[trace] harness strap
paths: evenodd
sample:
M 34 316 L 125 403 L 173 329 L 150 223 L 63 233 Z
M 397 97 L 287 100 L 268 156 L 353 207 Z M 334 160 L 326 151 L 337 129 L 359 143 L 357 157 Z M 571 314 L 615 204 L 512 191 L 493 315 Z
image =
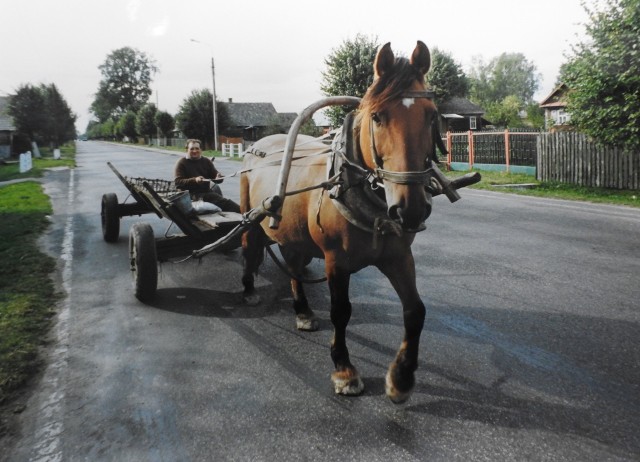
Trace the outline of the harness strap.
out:
M 430 168 L 423 171 L 417 171 L 401 172 L 385 170 L 381 168 L 377 168 L 375 171 L 376 178 L 381 181 L 387 181 L 398 184 L 427 184 L 433 173 L 433 169 Z

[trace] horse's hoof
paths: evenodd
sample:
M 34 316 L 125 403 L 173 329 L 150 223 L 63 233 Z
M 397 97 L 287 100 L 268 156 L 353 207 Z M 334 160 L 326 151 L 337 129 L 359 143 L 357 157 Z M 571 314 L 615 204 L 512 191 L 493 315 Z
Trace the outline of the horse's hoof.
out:
M 301 315 L 296 315 L 296 329 L 303 331 L 317 331 L 319 327 L 318 321 L 314 316 L 310 316 L 312 317 Z
M 364 384 L 357 373 L 354 371 L 345 371 L 339 372 L 337 371 L 332 374 L 331 378 L 334 385 L 334 389 L 335 393 L 350 396 L 356 396 L 361 394 L 364 390 Z
M 413 390 L 413 386 L 405 392 L 398 390 L 393 383 L 390 372 L 388 372 L 386 376 L 385 385 L 385 390 L 386 394 L 391 401 L 395 404 L 403 404 L 409 399 L 412 394 Z
M 257 294 L 244 294 L 243 296 L 243 300 L 244 304 L 251 306 L 254 306 L 259 304 L 261 300 L 259 295 Z

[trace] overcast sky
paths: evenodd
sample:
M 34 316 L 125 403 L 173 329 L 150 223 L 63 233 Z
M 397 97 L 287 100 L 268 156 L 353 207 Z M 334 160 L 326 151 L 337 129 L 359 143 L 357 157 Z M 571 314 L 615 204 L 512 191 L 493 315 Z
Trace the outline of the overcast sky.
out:
M 0 28 L 0 95 L 12 94 L 22 84 L 55 83 L 78 117 L 77 128 L 83 132 L 90 118 L 89 108 L 101 78 L 98 67 L 113 50 L 126 46 L 145 52 L 156 61 L 160 71 L 154 78 L 152 102 L 174 115 L 182 102 L 192 91 L 212 87 L 211 56 L 215 58 L 217 100 L 241 102 L 272 102 L 278 112 L 298 112 L 323 96 L 319 90 L 325 58 L 345 40 L 353 39 L 359 32 L 382 43 L 391 42 L 393 50 L 409 56 L 418 40 L 447 52 L 468 72 L 475 56 L 482 56 L 486 62 L 504 52 L 520 52 L 535 64 L 542 77 L 537 99 L 543 99 L 553 88 L 559 69 L 572 45 L 583 40 L 586 15 L 578 0 L 540 0 L 524 2 L 509 0 L 350 0 L 198 0 L 59 0 L 2 0 L 2 24 Z M 207 44 L 193 43 L 192 38 Z

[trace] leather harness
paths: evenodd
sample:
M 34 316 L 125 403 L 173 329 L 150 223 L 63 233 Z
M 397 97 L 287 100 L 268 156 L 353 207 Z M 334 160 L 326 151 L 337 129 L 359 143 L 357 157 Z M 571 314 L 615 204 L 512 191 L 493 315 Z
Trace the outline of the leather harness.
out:
M 332 145 L 332 152 L 328 160 L 328 179 L 339 175 L 340 179 L 328 193 L 334 205 L 347 220 L 358 228 L 374 234 L 374 247 L 378 236 L 392 233 L 399 236 L 404 231 L 401 226 L 387 216 L 387 206 L 384 196 L 384 188 L 379 187 L 385 181 L 401 184 L 424 184 L 428 194 L 438 194 L 443 190 L 430 163 L 438 163 L 436 149 L 447 154 L 438 129 L 437 117 L 434 118 L 433 129 L 434 146 L 432 152 L 433 158 L 426 158 L 425 170 L 414 172 L 398 172 L 383 169 L 381 158 L 376 148 L 372 122 L 370 126 L 371 154 L 376 165 L 374 172 L 362 166 L 355 148 L 353 128 L 355 118 L 354 113 L 349 113 L 334 139 Z M 433 98 L 433 93 L 426 91 L 404 92 L 401 98 Z M 414 232 L 426 229 L 424 224 Z

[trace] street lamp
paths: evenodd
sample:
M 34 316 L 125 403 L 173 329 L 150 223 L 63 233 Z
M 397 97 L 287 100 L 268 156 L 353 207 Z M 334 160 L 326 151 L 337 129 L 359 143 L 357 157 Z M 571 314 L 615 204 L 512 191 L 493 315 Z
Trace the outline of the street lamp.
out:
M 203 45 L 209 46 L 211 53 L 211 65 L 213 88 L 213 93 L 212 97 L 213 101 L 213 115 L 214 137 L 214 148 L 217 152 L 218 148 L 218 131 L 216 99 L 215 74 L 215 70 L 213 54 L 213 48 L 210 44 L 191 38 L 190 40 L 195 43 Z

